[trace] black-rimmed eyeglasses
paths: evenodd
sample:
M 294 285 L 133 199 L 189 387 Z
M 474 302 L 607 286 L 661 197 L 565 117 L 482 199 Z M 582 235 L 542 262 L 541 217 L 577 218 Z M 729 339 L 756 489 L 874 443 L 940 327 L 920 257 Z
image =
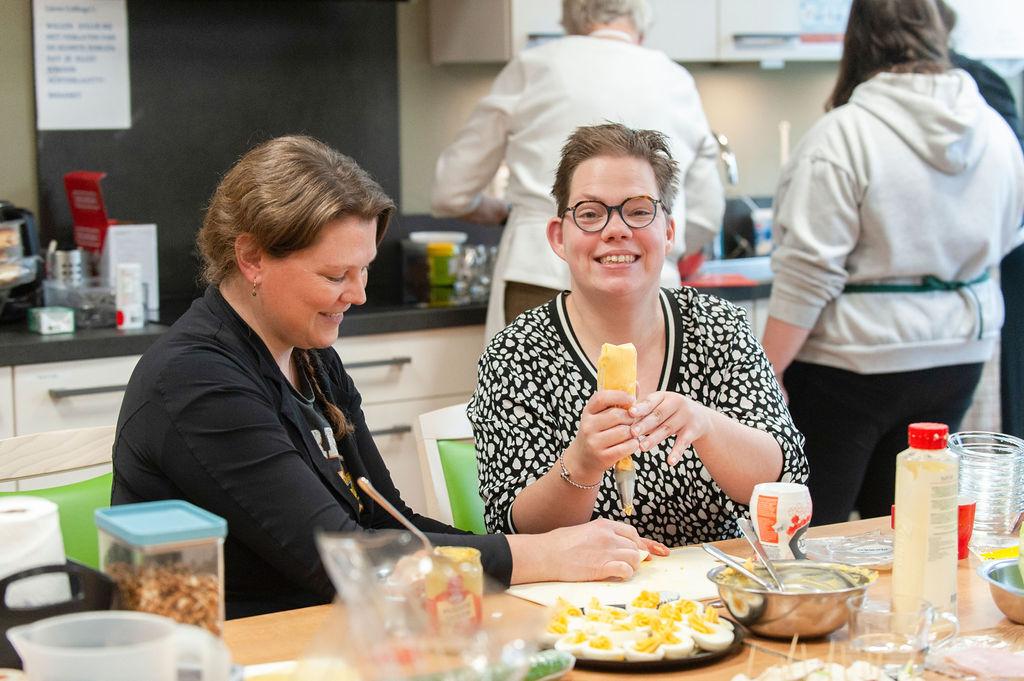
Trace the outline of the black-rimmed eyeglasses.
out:
M 594 200 L 587 200 L 581 201 L 563 211 L 562 216 L 571 212 L 573 221 L 579 229 L 585 232 L 601 232 L 608 223 L 613 212 L 618 212 L 621 219 L 630 229 L 638 229 L 645 228 L 653 222 L 657 214 L 658 206 L 662 201 L 645 195 L 628 198 L 618 205 L 610 206 L 600 201 Z

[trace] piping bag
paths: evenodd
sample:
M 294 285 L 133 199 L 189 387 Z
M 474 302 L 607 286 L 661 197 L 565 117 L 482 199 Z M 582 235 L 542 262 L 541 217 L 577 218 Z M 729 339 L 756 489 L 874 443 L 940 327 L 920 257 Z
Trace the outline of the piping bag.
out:
M 619 345 L 604 343 L 597 364 L 597 382 L 598 390 L 621 390 L 636 398 L 637 382 L 637 354 L 634 345 L 630 343 Z M 634 515 L 634 496 L 636 477 L 634 461 L 631 455 L 618 460 L 614 467 L 614 477 L 621 509 L 627 517 Z

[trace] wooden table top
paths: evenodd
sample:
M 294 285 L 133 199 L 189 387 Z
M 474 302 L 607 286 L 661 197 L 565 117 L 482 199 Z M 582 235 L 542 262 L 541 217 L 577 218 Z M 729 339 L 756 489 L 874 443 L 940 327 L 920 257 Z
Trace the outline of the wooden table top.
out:
M 326 605 L 228 621 L 225 626 L 224 638 L 236 663 L 247 665 L 294 659 L 302 655 L 331 612 L 331 607 Z M 1024 640 L 1024 626 L 1015 624 L 1006 619 L 992 601 L 988 586 L 976 573 L 978 560 L 972 556 L 960 563 L 958 570 L 958 610 L 961 634 L 992 633 L 1013 641 Z M 743 653 L 708 666 L 679 672 L 644 675 L 659 678 L 684 678 L 688 681 L 728 680 L 735 674 L 748 672 L 748 664 L 755 675 L 771 665 L 785 662 L 792 643 L 752 636 L 747 639 Z M 854 535 L 873 530 L 889 531 L 889 518 L 885 517 L 812 528 L 808 536 Z M 812 657 L 827 658 L 832 640 L 838 648 L 847 637 L 845 626 L 826 639 L 797 644 L 796 658 Z M 753 556 L 744 539 L 735 539 L 716 543 L 722 550 L 740 557 Z M 891 572 L 881 572 L 878 579 L 869 589 L 872 597 L 883 598 L 889 594 L 891 586 Z M 606 681 L 616 675 L 578 670 L 571 673 L 568 678 L 574 681 L 602 678 Z M 502 595 L 487 597 L 491 599 L 512 598 Z M 929 674 L 925 678 L 945 678 Z

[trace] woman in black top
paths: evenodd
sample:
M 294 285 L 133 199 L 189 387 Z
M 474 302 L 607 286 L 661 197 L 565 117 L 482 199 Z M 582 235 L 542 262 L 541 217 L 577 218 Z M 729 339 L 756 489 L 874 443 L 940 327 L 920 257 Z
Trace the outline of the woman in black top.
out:
M 361 410 L 361 397 L 332 348 L 345 311 L 364 302 L 367 272 L 395 205 L 353 160 L 308 137 L 282 137 L 250 150 L 226 175 L 213 196 L 197 240 L 209 289 L 145 354 L 131 377 L 117 424 L 112 501 L 116 504 L 175 498 L 186 499 L 227 519 L 225 574 L 228 618 L 328 602 L 334 592 L 318 558 L 314 530 L 351 531 L 399 528 L 399 524 L 351 483 L 363 475 L 407 517 L 439 544 L 479 547 L 485 571 L 505 583 L 550 580 L 584 580 L 631 576 L 644 550 L 666 554 L 663 545 L 640 538 L 632 527 L 604 520 L 540 535 L 471 535 L 415 513 L 403 502 L 370 435 Z

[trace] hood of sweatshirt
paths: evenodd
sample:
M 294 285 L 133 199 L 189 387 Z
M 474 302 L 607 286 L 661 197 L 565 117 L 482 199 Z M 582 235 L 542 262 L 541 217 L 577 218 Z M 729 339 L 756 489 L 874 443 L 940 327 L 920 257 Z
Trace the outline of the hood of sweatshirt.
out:
M 849 103 L 867 110 L 887 125 L 923 160 L 943 173 L 955 175 L 974 165 L 982 155 L 988 142 L 985 126 L 979 125 L 985 105 L 972 78 L 963 70 L 953 70 L 940 74 L 902 74 L 883 72 L 855 87 Z

